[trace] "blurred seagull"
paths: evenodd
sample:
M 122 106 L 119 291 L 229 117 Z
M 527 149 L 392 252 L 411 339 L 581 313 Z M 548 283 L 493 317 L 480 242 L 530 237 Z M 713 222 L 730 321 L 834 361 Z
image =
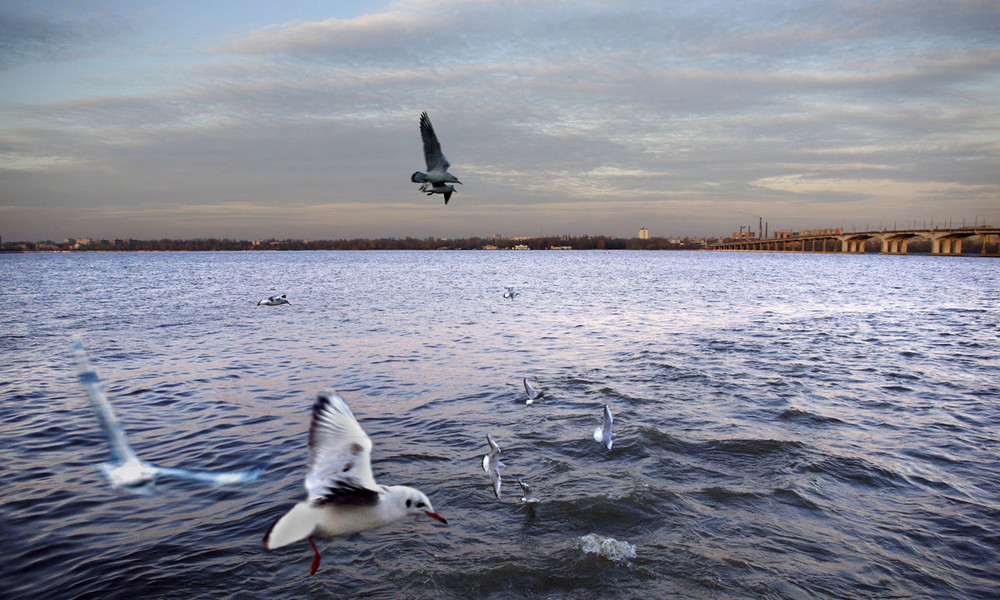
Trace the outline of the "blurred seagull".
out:
M 488 433 L 487 440 L 490 447 L 490 452 L 483 457 L 482 467 L 484 471 L 487 472 L 491 480 L 495 496 L 500 499 L 501 479 L 499 468 L 505 466 L 499 461 L 498 457 L 501 450 Z
M 539 502 L 538 498 L 534 497 L 531 492 L 530 486 L 522 481 L 523 480 L 519 479 L 517 481 L 520 486 L 521 486 L 523 493 L 521 500 L 523 503 L 532 504 Z
M 526 404 L 531 405 L 533 401 L 542 397 L 543 393 L 536 390 L 526 378 L 523 379 L 523 384 L 528 397 Z
M 447 524 L 446 520 L 436 513 L 426 495 L 420 491 L 407 486 L 381 486 L 374 481 L 370 462 L 371 440 L 360 426 L 344 400 L 332 390 L 318 395 L 313 407 L 309 436 L 309 457 L 305 485 L 309 500 L 297 504 L 275 521 L 263 538 L 265 549 L 270 550 L 304 539 L 308 540 L 314 552 L 310 575 L 317 571 L 321 556 L 314 542 L 314 536 L 323 539 L 354 534 L 388 525 L 410 515 L 425 515 Z
M 104 392 L 96 371 L 91 368 L 81 340 L 73 339 L 72 346 L 76 361 L 78 378 L 84 387 L 110 448 L 111 460 L 97 466 L 114 490 L 125 489 L 148 494 L 157 476 L 165 476 L 181 478 L 216 485 L 249 482 L 256 480 L 263 469 L 259 468 L 236 472 L 195 471 L 179 468 L 159 467 L 140 459 L 130 445 L 124 431 L 116 417 Z
M 507 286 L 506 288 L 507 290 L 503 296 L 505 299 L 509 299 L 513 300 L 513 299 L 521 294 L 514 286 Z
M 420 121 L 421 136 L 423 141 L 425 159 L 427 167 L 427 173 L 416 171 L 411 176 L 411 182 L 422 183 L 420 190 L 430 195 L 437 193 L 443 194 L 447 205 L 452 193 L 456 192 L 455 188 L 447 183 L 462 183 L 448 171 L 450 164 L 442 152 L 441 147 L 426 111 L 421 114 Z
M 602 426 L 596 428 L 594 432 L 593 436 L 596 441 L 605 445 L 609 451 L 612 447 L 612 439 L 613 435 L 612 430 L 612 424 L 613 420 L 609 406 L 607 403 L 604 407 L 603 416 L 603 421 Z
M 257 304 L 258 306 L 262 305 L 269 306 L 276 306 L 286 304 L 290 305 L 290 302 L 286 299 L 286 294 L 283 294 L 279 296 L 271 296 L 265 299 L 260 300 Z

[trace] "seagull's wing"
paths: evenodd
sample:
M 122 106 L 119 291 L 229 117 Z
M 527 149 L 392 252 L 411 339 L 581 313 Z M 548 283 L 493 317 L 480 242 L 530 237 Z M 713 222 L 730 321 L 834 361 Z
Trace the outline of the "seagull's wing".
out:
M 526 378 L 524 378 L 523 382 L 526 393 L 531 401 L 535 399 L 540 395 L 535 388 L 530 384 Z
M 490 434 L 487 434 L 487 440 L 491 450 L 489 456 L 492 458 L 494 458 L 499 454 L 501 450 L 492 438 Z
M 492 484 L 495 495 L 497 499 L 500 499 L 501 481 L 501 477 L 498 468 L 494 468 L 489 470 L 489 474 Z
M 179 478 L 217 485 L 252 482 L 256 480 L 263 471 L 263 467 L 234 472 L 218 472 L 191 470 L 180 468 L 159 467 L 151 465 L 154 471 L 155 475 Z
M 380 488 L 373 479 L 370 462 L 371 441 L 358 423 L 344 400 L 336 392 L 329 391 L 318 395 L 314 404 L 309 436 L 309 464 L 305 484 L 310 502 L 319 505 L 328 503 L 362 505 L 372 505 L 377 502 Z
M 420 120 L 420 125 L 421 135 L 423 142 L 425 158 L 428 171 L 446 171 L 450 166 L 450 164 L 442 153 L 441 148 L 436 135 L 426 112 L 422 112 Z
M 123 429 L 118 421 L 106 396 L 96 371 L 90 367 L 87 355 L 80 339 L 73 339 L 72 346 L 75 357 L 78 377 L 85 390 L 105 436 L 109 444 L 112 461 L 117 464 L 122 464 L 129 460 L 138 460 L 137 455 L 130 445 Z
M 609 406 L 610 405 L 605 405 L 604 410 L 604 414 L 602 426 L 602 440 L 608 449 L 610 450 L 612 445 L 612 426 L 613 420 Z
M 523 495 L 525 499 L 531 499 L 531 493 L 530 486 L 522 481 L 523 480 L 519 479 L 517 481 L 521 487 L 523 491 Z

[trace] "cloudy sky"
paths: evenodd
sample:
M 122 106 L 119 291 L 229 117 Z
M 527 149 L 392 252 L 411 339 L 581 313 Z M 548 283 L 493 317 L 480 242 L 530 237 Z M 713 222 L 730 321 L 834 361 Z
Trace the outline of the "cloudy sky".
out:
M 572 234 L 631 236 L 643 225 L 654 235 L 723 235 L 764 218 L 771 230 L 1000 222 L 1000 4 L 994 0 L 756 1 L 361 0 L 256 2 L 244 0 L 88 1 L 0 0 L 0 234 L 5 241 L 65 238 L 312 238 Z M 427 109 L 455 174 L 465 183 L 449 205 L 419 193 L 409 176 L 424 166 L 417 119 Z

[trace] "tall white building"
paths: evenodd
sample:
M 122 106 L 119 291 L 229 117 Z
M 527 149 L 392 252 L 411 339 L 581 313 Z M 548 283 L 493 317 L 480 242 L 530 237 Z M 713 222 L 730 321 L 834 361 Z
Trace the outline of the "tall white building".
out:
M 638 232 L 638 238 L 641 240 L 648 240 L 649 238 L 649 232 L 647 228 L 641 228 Z

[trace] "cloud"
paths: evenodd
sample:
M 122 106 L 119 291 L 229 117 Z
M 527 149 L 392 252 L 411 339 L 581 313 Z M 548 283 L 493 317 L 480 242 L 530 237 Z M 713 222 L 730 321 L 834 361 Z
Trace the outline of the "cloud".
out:
M 989 34 L 1000 9 L 992 2 L 824 2 L 790 5 L 784 2 L 647 3 L 411 0 L 351 18 L 292 20 L 212 41 L 158 76 L 157 84 L 125 92 L 111 88 L 68 100 L 28 105 L 0 104 L 0 183 L 4 188 L 3 206 L 48 206 L 61 202 L 112 210 L 119 223 L 197 223 L 201 230 L 245 222 L 249 232 L 266 223 L 289 230 L 319 223 L 349 231 L 470 235 L 503 227 L 553 230 L 571 224 L 591 233 L 633 232 L 639 219 L 689 220 L 700 231 L 728 232 L 733 205 L 750 214 L 780 213 L 790 219 L 834 218 L 840 212 L 926 211 L 931 201 L 961 202 L 976 211 L 996 183 L 1000 86 L 1000 51 Z M 428 109 L 455 172 L 466 184 L 444 214 L 408 182 L 409 173 L 422 167 L 416 115 Z M 55 56 L 77 44 L 53 16 L 42 22 L 44 44 L 21 57 Z M 128 22 L 113 20 L 95 25 L 109 41 L 128 33 Z M 187 221 L 172 206 L 201 206 Z
M 0 11 L 0 71 L 8 70 L 15 66 L 38 60 L 57 60 L 79 55 L 83 52 L 96 52 L 108 49 L 111 44 L 124 38 L 133 31 L 132 24 L 125 18 L 86 4 L 70 4 L 59 10 L 43 12 L 41 7 L 29 12 L 9 10 Z

